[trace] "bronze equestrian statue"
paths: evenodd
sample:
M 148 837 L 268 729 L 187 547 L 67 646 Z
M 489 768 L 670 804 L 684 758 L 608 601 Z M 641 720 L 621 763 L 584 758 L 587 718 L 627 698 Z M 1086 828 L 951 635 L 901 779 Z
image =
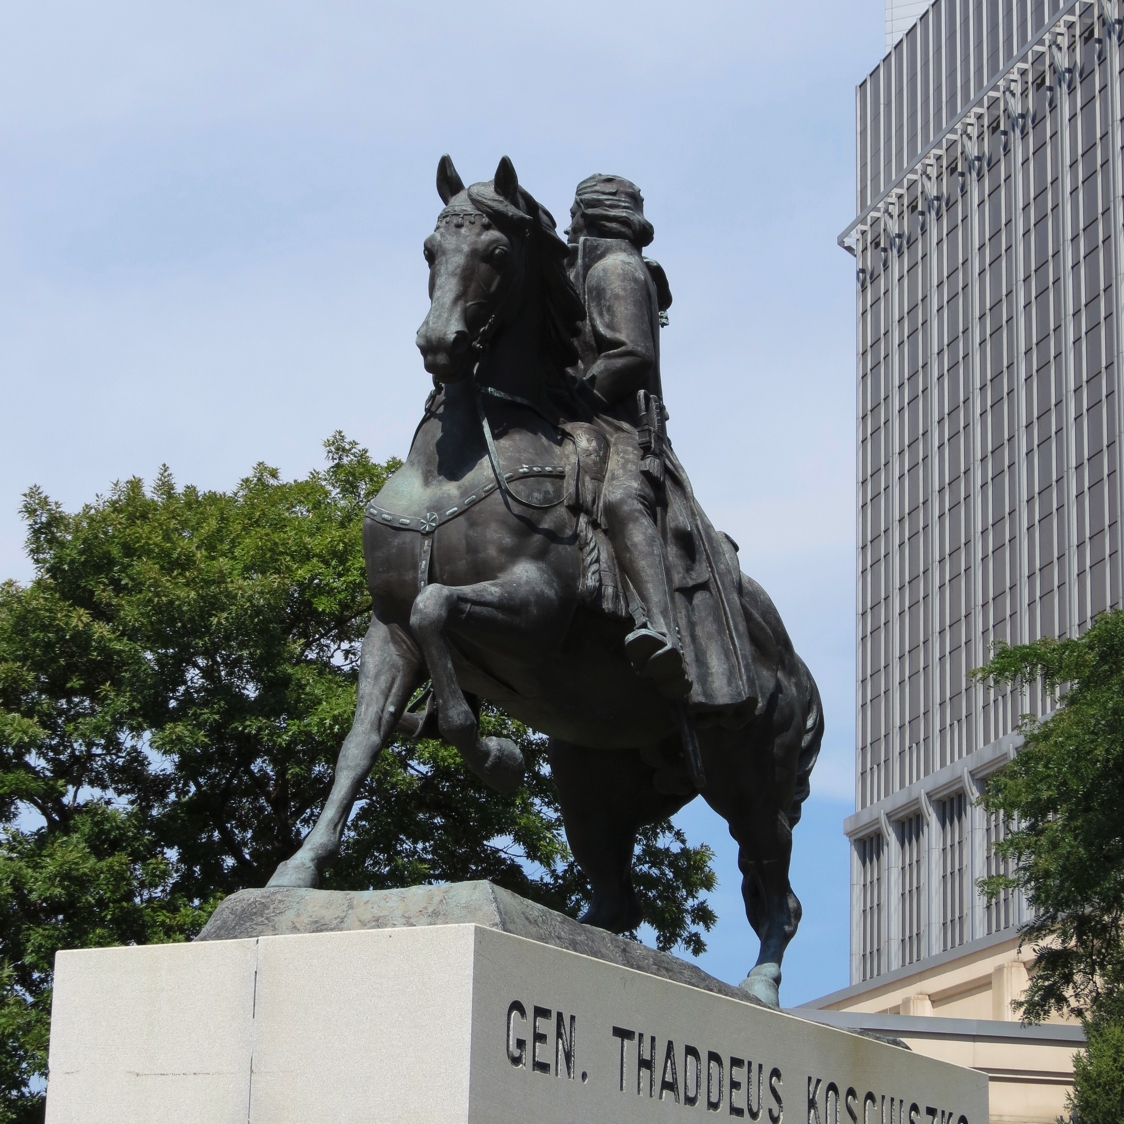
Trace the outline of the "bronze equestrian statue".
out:
M 406 461 L 369 504 L 364 521 L 364 554 L 374 610 L 362 647 L 357 708 L 323 813 L 295 856 L 280 865 L 269 885 L 315 887 L 319 872 L 335 858 L 354 801 L 381 748 L 396 731 L 417 737 L 436 729 L 488 785 L 507 792 L 520 785 L 525 765 L 514 742 L 478 733 L 476 707 L 485 699 L 550 737 L 549 757 L 570 846 L 592 889 L 583 923 L 628 932 L 643 919 L 630 875 L 637 830 L 676 812 L 699 793 L 727 822 L 738 847 L 747 917 L 760 939 L 760 954 L 742 987 L 776 1007 L 783 955 L 802 912 L 788 880 L 792 828 L 799 819 L 824 728 L 818 691 L 765 591 L 739 569 L 735 544 L 710 525 L 666 436 L 657 340 L 671 298 L 663 270 L 640 254 L 653 235 L 637 188 L 619 177 L 594 176 L 578 185 L 567 246 L 549 213 L 520 185 L 510 159 L 502 159 L 493 180 L 465 187 L 447 155 L 438 166 L 437 187 L 444 207 L 425 245 L 431 306 L 416 339 L 434 384 Z M 433 691 L 424 716 L 406 707 L 428 678 Z

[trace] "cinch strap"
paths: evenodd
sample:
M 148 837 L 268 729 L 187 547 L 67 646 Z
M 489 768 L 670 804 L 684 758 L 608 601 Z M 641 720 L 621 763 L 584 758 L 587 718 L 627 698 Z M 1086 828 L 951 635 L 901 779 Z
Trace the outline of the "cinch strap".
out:
M 418 586 L 419 592 L 427 586 L 432 552 L 433 536 L 428 534 L 422 536 L 420 543 L 420 550 L 418 572 Z

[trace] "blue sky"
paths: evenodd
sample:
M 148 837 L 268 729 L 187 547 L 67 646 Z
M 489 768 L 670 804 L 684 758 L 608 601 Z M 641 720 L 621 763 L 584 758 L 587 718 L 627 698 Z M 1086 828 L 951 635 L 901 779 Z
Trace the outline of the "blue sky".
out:
M 796 830 L 793 880 L 806 919 L 786 962 L 783 1001 L 792 1004 L 847 984 L 847 851 L 840 820 L 853 807 L 854 607 L 854 268 L 834 239 L 854 215 L 853 88 L 883 52 L 883 5 L 825 0 L 795 6 L 747 2 L 395 3 L 85 4 L 13 0 L 0 15 L 0 576 L 28 578 L 17 510 L 20 494 L 34 482 L 71 507 L 123 477 L 150 477 L 166 461 L 180 482 L 226 489 L 260 459 L 296 476 L 321 462 L 320 441 L 338 427 L 381 457 L 405 452 L 429 384 L 412 340 L 427 306 L 421 243 L 440 208 L 433 185 L 437 158 L 448 150 L 466 181 L 490 178 L 501 154 L 511 155 L 523 183 L 562 220 L 578 180 L 595 171 L 623 174 L 641 185 L 676 302 L 661 343 L 672 438 L 712 519 L 741 543 L 743 566 L 769 589 L 823 692 L 828 730 L 804 820 Z M 754 960 L 756 944 L 740 906 L 736 857 L 723 824 L 699 805 L 679 817 L 690 835 L 717 848 L 719 922 L 702 965 L 735 983 Z

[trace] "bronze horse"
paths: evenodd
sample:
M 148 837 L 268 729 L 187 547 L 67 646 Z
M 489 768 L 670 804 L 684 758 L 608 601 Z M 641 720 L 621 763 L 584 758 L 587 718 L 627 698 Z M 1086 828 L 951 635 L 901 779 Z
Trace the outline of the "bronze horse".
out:
M 550 738 L 549 758 L 572 851 L 591 884 L 591 904 L 582 922 L 624 933 L 643 920 L 630 875 L 638 828 L 670 816 L 699 794 L 726 820 L 737 843 L 747 917 L 761 940 L 758 960 L 742 987 L 776 1007 L 783 954 L 799 923 L 801 907 L 789 884 L 791 829 L 799 818 L 824 729 L 818 692 L 764 589 L 742 574 L 740 604 L 768 629 L 768 694 L 736 729 L 698 715 L 697 746 L 686 745 L 682 710 L 632 670 L 622 640 L 631 625 L 598 610 L 583 593 L 583 557 L 572 493 L 577 455 L 562 420 L 582 413 L 580 381 L 566 372 L 576 355 L 572 340 L 585 313 L 565 270 L 566 249 L 549 214 L 519 185 L 510 160 L 503 158 L 493 180 L 465 188 L 446 156 L 438 169 L 438 189 L 445 207 L 425 244 L 431 305 L 416 341 L 435 384 L 406 461 L 367 508 L 363 548 L 374 612 L 362 646 L 357 708 L 323 813 L 295 856 L 279 865 L 270 886 L 315 886 L 319 871 L 335 859 L 352 805 L 381 748 L 398 727 L 417 734 L 420 719 L 405 708 L 428 677 L 440 736 L 457 748 L 468 766 L 493 787 L 509 792 L 521 782 L 525 764 L 512 741 L 479 736 L 472 698 L 490 701 Z

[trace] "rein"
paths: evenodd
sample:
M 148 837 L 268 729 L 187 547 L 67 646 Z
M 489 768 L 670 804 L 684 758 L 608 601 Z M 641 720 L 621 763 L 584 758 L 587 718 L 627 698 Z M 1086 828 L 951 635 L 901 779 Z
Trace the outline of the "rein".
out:
M 507 482 L 514 475 L 503 471 L 490 423 L 484 405 L 485 395 L 528 408 L 557 430 L 557 424 L 545 415 L 537 405 L 528 399 L 501 391 L 494 387 L 481 383 L 479 379 L 480 370 L 487 357 L 493 337 L 501 323 L 501 314 L 518 290 L 518 277 L 511 280 L 506 291 L 489 318 L 476 334 L 468 349 L 476 356 L 471 375 L 477 412 L 486 445 L 489 461 L 498 487 L 505 500 L 512 499 L 523 506 L 537 510 L 547 510 L 565 503 L 570 498 L 568 492 L 559 500 L 541 504 L 522 499 L 509 490 Z M 521 276 L 525 271 L 525 263 L 520 272 Z
M 547 510 L 566 503 L 570 497 L 569 491 L 560 499 L 546 503 L 537 503 L 523 499 L 509 490 L 507 482 L 514 478 L 514 474 L 503 471 L 489 421 L 484 406 L 483 398 L 485 394 L 529 408 L 553 426 L 553 422 L 548 418 L 529 400 L 505 393 L 489 386 L 481 386 L 476 380 L 476 375 L 474 370 L 473 381 L 477 411 L 485 440 L 490 464 L 498 486 L 503 495 L 526 507 L 537 510 Z

